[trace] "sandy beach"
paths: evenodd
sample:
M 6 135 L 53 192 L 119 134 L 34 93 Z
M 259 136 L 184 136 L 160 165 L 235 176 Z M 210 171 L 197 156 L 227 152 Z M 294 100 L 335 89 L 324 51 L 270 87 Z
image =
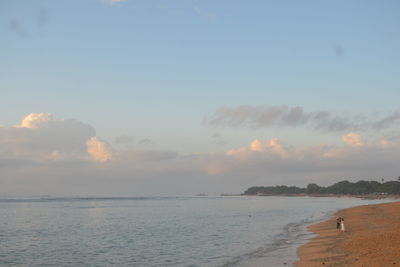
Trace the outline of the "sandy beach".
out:
M 389 203 L 373 205 L 368 205 L 342 210 L 338 212 L 330 219 L 321 223 L 310 226 L 308 229 L 318 235 L 313 238 L 307 243 L 299 248 L 298 253 L 300 260 L 294 264 L 299 267 L 326 266 L 393 266 L 400 265 L 400 202 Z M 341 217 L 345 218 L 346 232 L 336 230 L 336 217 Z

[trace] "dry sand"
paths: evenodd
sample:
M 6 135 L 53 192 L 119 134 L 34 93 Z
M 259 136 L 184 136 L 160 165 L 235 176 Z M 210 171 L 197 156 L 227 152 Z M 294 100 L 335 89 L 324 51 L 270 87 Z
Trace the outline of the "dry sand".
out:
M 318 235 L 309 242 L 299 248 L 298 252 L 300 261 L 295 263 L 297 267 L 330 266 L 362 266 L 369 267 L 400 266 L 400 202 L 394 202 L 390 203 L 373 205 L 368 205 L 342 210 L 338 212 L 329 220 L 309 227 L 310 230 Z M 341 217 L 345 218 L 346 232 L 336 230 L 336 217 Z

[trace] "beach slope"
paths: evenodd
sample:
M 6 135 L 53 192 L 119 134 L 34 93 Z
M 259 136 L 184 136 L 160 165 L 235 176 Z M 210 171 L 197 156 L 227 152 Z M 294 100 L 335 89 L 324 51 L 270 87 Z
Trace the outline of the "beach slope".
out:
M 298 252 L 300 260 L 294 264 L 299 267 L 328 266 L 400 266 L 400 202 L 394 202 L 382 204 L 361 206 L 342 210 L 338 212 L 330 219 L 324 222 L 310 226 L 308 229 L 318 235 L 309 242 L 299 248 Z M 341 217 L 345 218 L 346 232 L 336 230 L 336 217 Z

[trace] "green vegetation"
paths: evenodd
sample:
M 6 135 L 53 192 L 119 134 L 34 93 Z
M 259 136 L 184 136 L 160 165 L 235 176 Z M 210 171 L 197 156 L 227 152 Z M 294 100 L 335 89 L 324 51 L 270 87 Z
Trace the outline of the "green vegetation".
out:
M 251 187 L 244 192 L 244 195 L 291 195 L 306 194 L 311 195 L 338 194 L 355 195 L 380 194 L 400 194 L 400 181 L 394 181 L 384 182 L 380 183 L 376 181 L 364 181 L 362 180 L 355 183 L 350 182 L 345 180 L 334 184 L 330 186 L 326 187 L 322 187 L 315 184 L 310 184 L 305 188 L 301 188 L 293 186 L 287 186 L 283 185 L 279 186 L 269 186 L 265 187 L 263 186 Z
M 287 187 L 289 186 L 269 186 L 265 187 L 261 186 L 255 187 L 251 187 L 244 192 L 244 195 L 255 195 L 259 194 L 266 195 L 276 195 L 297 194 L 304 194 L 306 190 L 306 189 L 293 186 Z

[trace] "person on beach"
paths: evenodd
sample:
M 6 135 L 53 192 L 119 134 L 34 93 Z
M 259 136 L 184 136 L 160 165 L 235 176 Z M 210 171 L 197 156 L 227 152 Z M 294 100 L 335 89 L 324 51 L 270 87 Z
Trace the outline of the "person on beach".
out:
M 340 227 L 342 232 L 346 231 L 345 230 L 344 218 L 341 218 L 340 223 Z
M 337 218 L 336 223 L 336 229 L 339 231 L 341 227 L 341 218 L 339 218 L 341 217 Z

